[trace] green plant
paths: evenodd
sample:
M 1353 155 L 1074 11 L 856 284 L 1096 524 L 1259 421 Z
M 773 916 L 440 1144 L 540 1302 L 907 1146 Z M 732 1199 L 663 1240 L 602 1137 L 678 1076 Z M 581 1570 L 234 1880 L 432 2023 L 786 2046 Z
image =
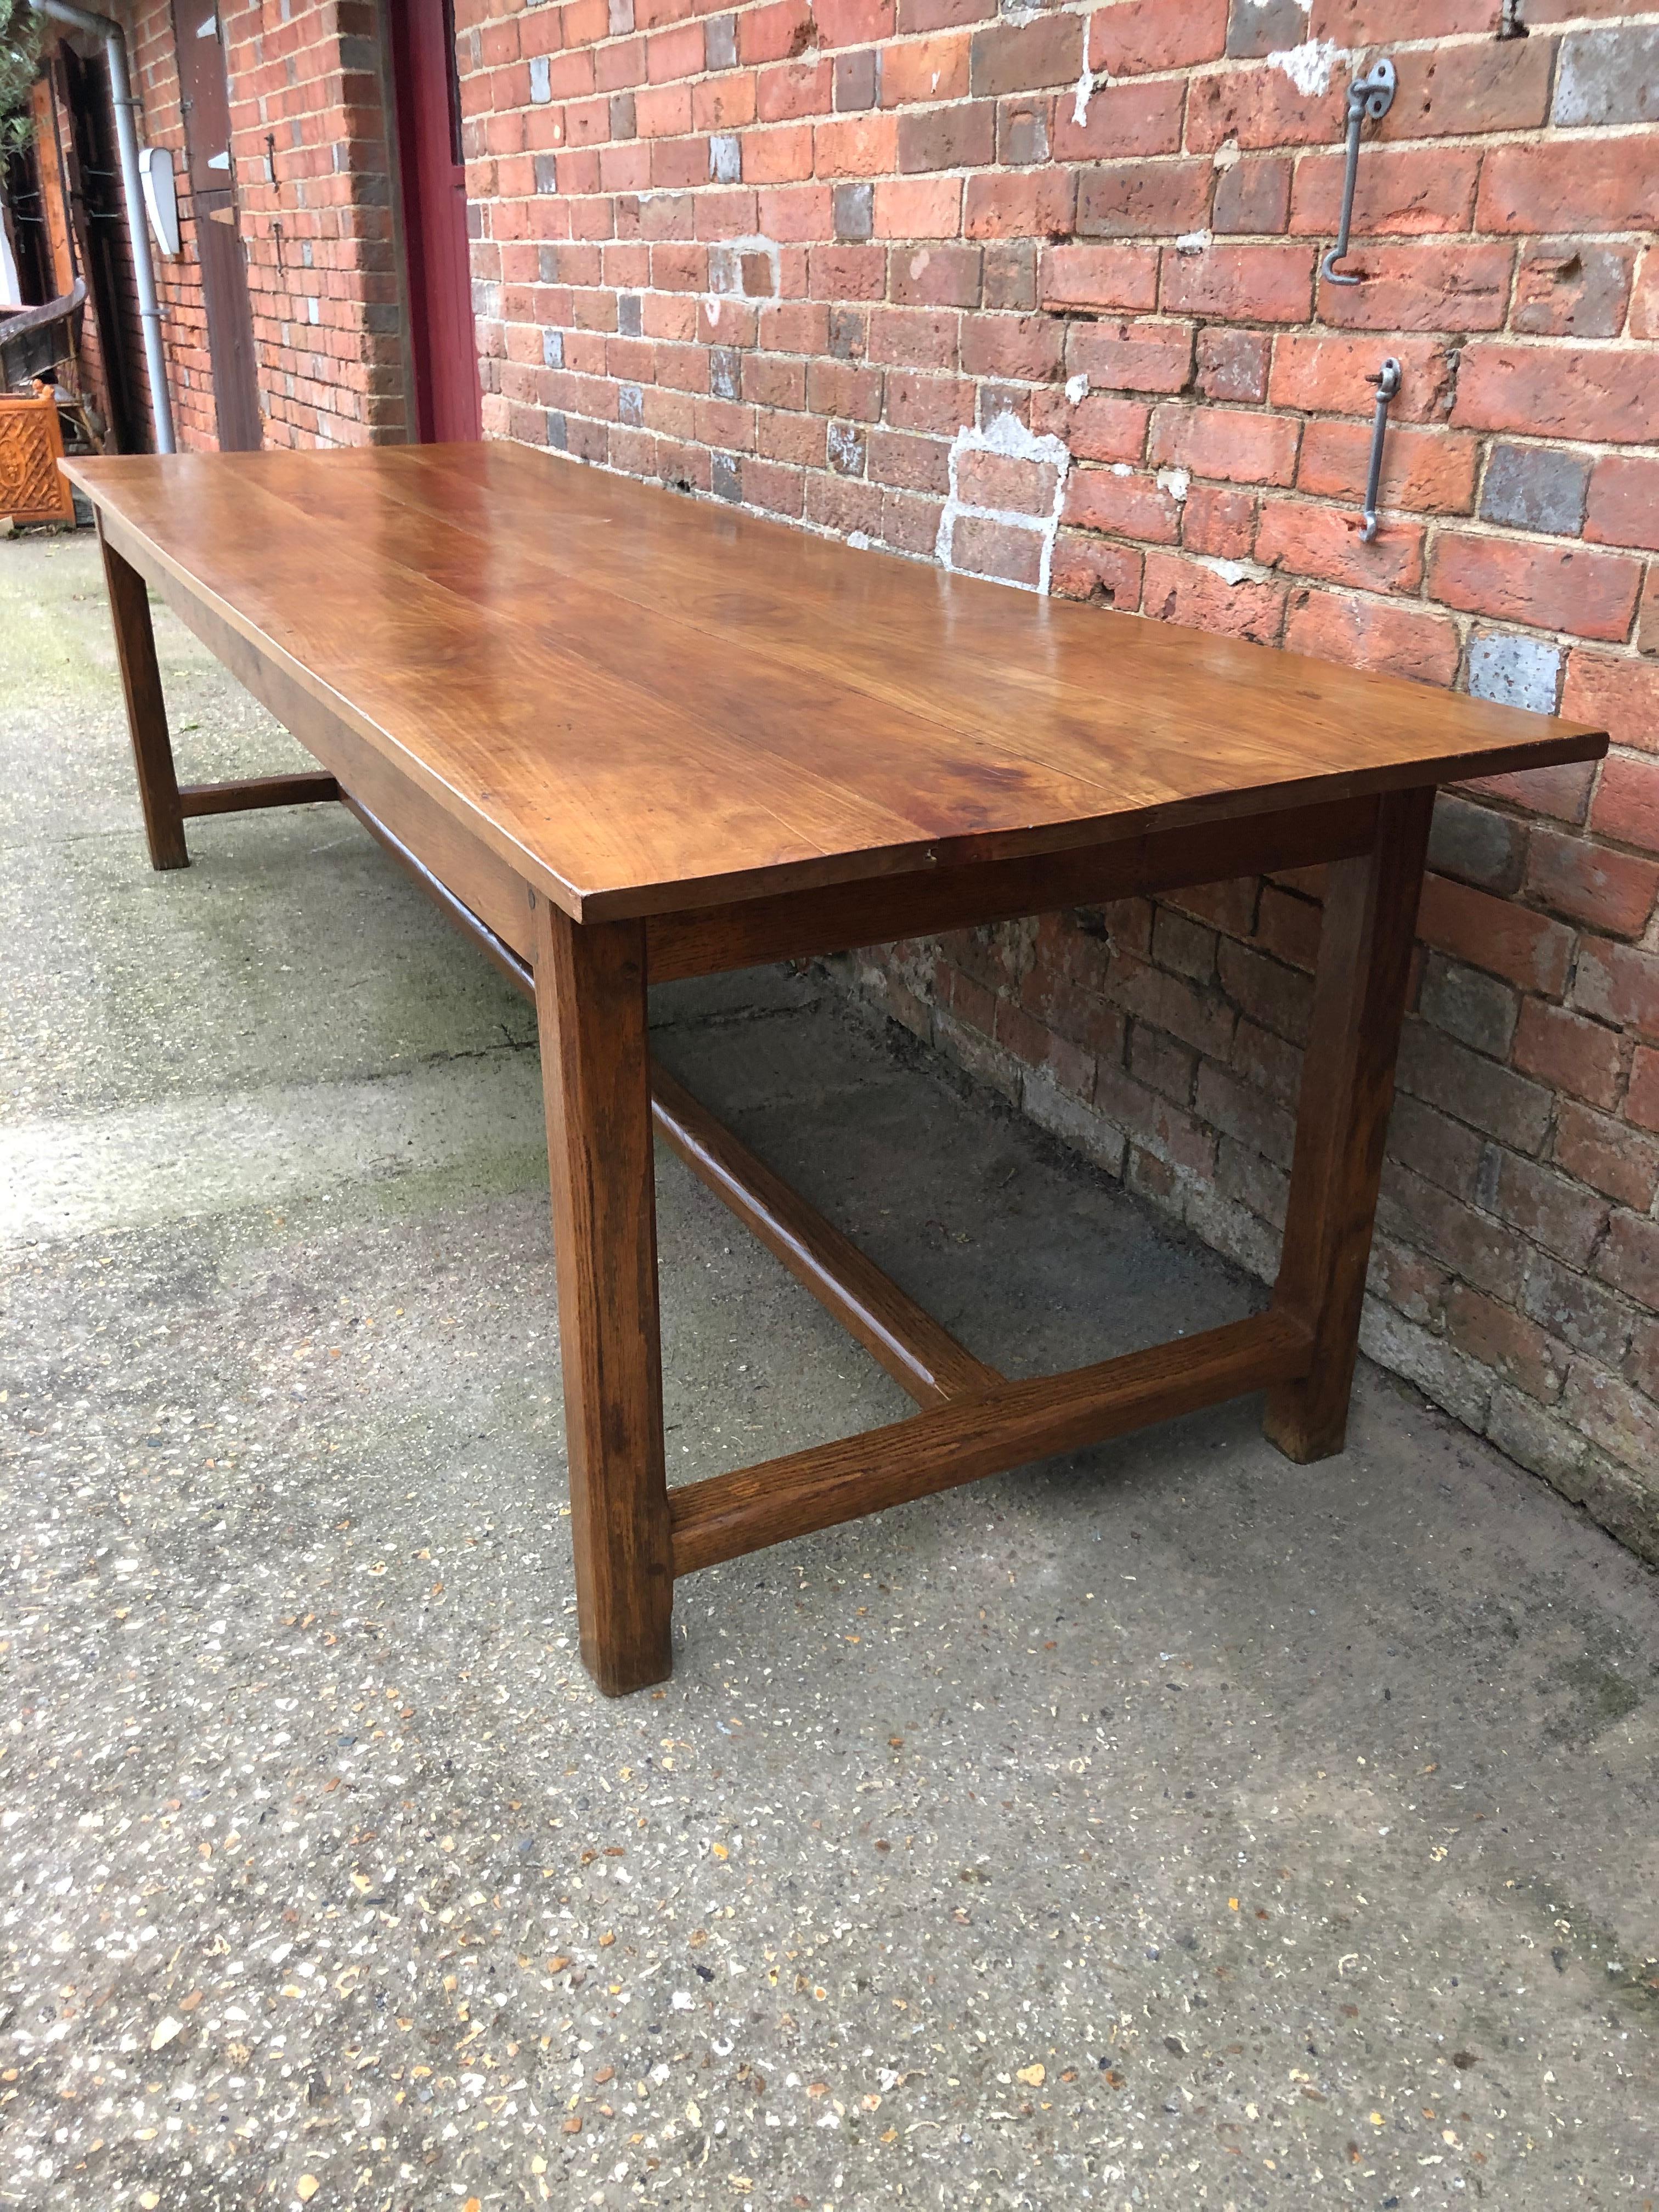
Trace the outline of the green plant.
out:
M 0 0 L 0 156 L 26 143 L 32 127 L 27 102 L 30 88 L 40 70 L 45 30 L 44 21 L 26 0 Z

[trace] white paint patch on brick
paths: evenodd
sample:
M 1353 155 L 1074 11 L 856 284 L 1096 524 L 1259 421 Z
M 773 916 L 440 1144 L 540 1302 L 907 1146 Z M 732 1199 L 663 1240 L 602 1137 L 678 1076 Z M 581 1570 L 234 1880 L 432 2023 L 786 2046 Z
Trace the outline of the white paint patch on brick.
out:
M 1208 568 L 1231 587 L 1249 579 L 1254 572 L 1250 565 L 1244 562 L 1213 557 L 1200 556 L 1200 565 Z
M 1310 40 L 1296 47 L 1273 52 L 1267 57 L 1269 65 L 1282 69 L 1297 89 L 1308 98 L 1322 95 L 1328 88 L 1333 74 L 1338 64 L 1350 62 L 1355 58 L 1352 51 L 1338 47 L 1334 41 Z
M 1086 125 L 1089 106 L 1096 87 L 1096 81 L 1089 68 L 1085 56 L 1074 91 L 1073 118 L 1074 124 L 1079 130 Z M 1105 81 L 1103 71 L 1102 82 Z
M 1178 235 L 1176 240 L 1176 252 L 1184 255 L 1196 255 L 1207 250 L 1213 241 L 1213 234 L 1206 228 Z
M 1190 472 L 1182 468 L 1167 465 L 1158 469 L 1155 479 L 1158 487 L 1178 503 L 1186 501 L 1190 485 Z
M 999 414 L 988 430 L 965 425 L 952 441 L 948 460 L 948 495 L 936 535 L 935 557 L 944 568 L 954 573 L 953 545 L 957 520 L 969 515 L 1029 532 L 1040 539 L 1039 574 L 1036 586 L 1014 585 L 1046 596 L 1049 589 L 1053 553 L 1072 457 L 1066 444 L 1056 434 L 1036 435 L 1012 412 Z M 959 466 L 963 458 L 977 452 L 1054 468 L 1056 482 L 1051 509 L 1046 517 L 1014 510 L 992 510 L 963 503 L 959 495 Z
M 1088 392 L 1090 382 L 1089 373 L 1084 369 L 1067 379 L 1064 387 L 1067 401 L 1074 406 L 1079 404 Z

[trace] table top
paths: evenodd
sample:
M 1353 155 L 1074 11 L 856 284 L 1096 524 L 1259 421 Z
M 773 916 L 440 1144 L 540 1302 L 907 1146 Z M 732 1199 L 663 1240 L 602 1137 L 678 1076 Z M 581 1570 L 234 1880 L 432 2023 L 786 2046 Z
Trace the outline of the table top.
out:
M 865 550 L 508 443 L 76 459 L 67 469 L 100 509 L 118 550 L 213 609 L 578 920 L 677 911 L 937 864 L 1043 853 L 1265 810 L 1599 756 L 1606 735 L 1580 726 L 1184 628 L 1036 596 Z

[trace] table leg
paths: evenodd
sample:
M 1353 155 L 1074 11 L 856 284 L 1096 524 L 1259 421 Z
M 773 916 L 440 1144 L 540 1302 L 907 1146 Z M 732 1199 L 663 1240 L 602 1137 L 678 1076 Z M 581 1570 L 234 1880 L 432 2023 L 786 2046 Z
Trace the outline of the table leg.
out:
M 1343 1449 L 1401 1028 L 1406 1006 L 1433 793 L 1431 788 L 1386 795 L 1381 803 L 1376 844 L 1369 854 L 1334 864 L 1329 868 L 1311 1029 L 1303 1078 L 1284 1245 L 1273 1303 L 1313 1330 L 1315 1358 L 1309 1375 L 1268 1393 L 1266 1435 L 1292 1460 L 1305 1463 Z
M 143 812 L 152 866 L 160 872 L 189 866 L 179 795 L 155 653 L 147 586 L 142 576 L 100 535 L 101 549 Z
M 672 1671 L 671 1631 L 673 1582 L 663 1435 L 644 930 L 636 921 L 577 925 L 538 894 L 534 896 L 533 960 L 549 1144 L 580 1640 L 582 1660 L 603 1692 L 617 1696 L 666 1679 Z

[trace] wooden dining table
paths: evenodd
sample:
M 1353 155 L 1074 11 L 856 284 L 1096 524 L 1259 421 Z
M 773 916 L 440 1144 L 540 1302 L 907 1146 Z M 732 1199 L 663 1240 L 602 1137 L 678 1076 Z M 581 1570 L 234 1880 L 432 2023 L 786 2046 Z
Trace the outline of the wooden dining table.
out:
M 1398 679 L 973 580 L 503 442 L 363 450 L 105 458 L 66 465 L 96 511 L 152 866 L 184 868 L 191 817 L 325 799 L 346 806 L 537 1006 L 546 1111 L 580 1651 L 600 1690 L 622 1694 L 668 1677 L 674 1582 L 714 1563 L 1247 1393 L 1266 1391 L 1266 1434 L 1297 1462 L 1341 1449 L 1431 811 L 1439 785 L 1599 757 L 1604 732 Z M 1279 1270 L 1266 1310 L 1232 1324 L 1054 1375 L 1013 1379 L 964 1346 L 650 1059 L 648 986 L 1258 873 L 1323 864 L 1324 911 Z M 903 1421 L 672 1487 L 665 1480 L 654 1208 L 653 1128 L 905 1389 L 918 1409 Z M 176 775 L 151 628 L 150 586 L 318 760 L 316 772 L 181 786 Z

